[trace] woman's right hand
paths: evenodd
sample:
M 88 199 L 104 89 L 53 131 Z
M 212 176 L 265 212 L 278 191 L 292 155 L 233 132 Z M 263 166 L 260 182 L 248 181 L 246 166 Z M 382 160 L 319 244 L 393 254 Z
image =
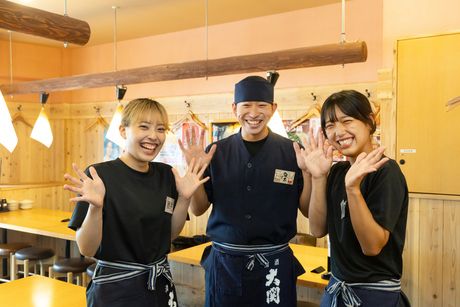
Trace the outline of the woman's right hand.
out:
M 305 149 L 302 149 L 301 152 L 308 170 L 311 174 L 313 178 L 318 178 L 326 176 L 328 174 L 332 164 L 332 153 L 333 149 L 331 145 L 329 144 L 320 130 L 318 130 L 317 137 L 315 140 L 312 129 L 310 129 L 309 134 L 309 139 L 303 136 L 302 140 L 305 145 Z
M 77 196 L 69 200 L 73 202 L 85 201 L 98 208 L 102 208 L 105 195 L 105 187 L 103 182 L 97 173 L 93 166 L 89 168 L 92 179 L 88 176 L 74 163 L 72 163 L 72 167 L 79 178 L 77 178 L 72 176 L 66 173 L 64 176 L 65 179 L 71 181 L 72 184 L 65 184 L 64 189 L 72 192 L 78 195 Z

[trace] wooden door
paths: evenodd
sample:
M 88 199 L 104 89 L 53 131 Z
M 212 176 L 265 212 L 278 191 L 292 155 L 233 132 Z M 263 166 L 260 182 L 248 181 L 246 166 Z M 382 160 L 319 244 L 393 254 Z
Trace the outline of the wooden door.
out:
M 407 179 L 410 192 L 460 195 L 460 105 L 448 110 L 445 103 L 455 97 L 460 96 L 460 33 L 401 40 L 397 43 L 397 150 L 396 157 Z

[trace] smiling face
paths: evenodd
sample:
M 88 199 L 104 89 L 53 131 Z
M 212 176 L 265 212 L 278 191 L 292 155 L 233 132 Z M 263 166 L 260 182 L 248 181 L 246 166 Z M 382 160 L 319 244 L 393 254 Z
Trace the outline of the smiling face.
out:
M 125 108 L 120 131 L 121 136 L 125 139 L 125 147 L 120 159 L 127 165 L 136 170 L 146 172 L 149 167 L 149 161 L 152 161 L 159 153 L 165 141 L 168 124 L 166 113 L 160 104 L 152 100 L 145 99 L 143 100 L 136 100 L 132 102 Z M 142 101 L 131 105 L 130 104 L 137 101 Z
M 323 132 L 330 144 L 344 155 L 348 157 L 352 164 L 358 155 L 363 152 L 369 153 L 373 149 L 372 138 L 372 134 L 375 130 L 375 122 L 370 104 L 366 97 L 360 93 L 355 91 L 341 91 L 330 96 L 323 105 L 321 112 L 321 124 Z
M 330 144 L 332 145 L 344 155 L 350 158 L 350 162 L 354 162 L 357 156 L 362 152 L 368 153 L 373 150 L 371 136 L 371 127 L 365 123 L 357 119 L 345 114 L 335 105 L 335 114 L 338 120 L 327 119 L 325 129 L 327 138 Z
M 245 101 L 232 105 L 233 111 L 239 122 L 242 128 L 242 138 L 247 141 L 258 141 L 264 139 L 268 134 L 268 129 L 267 125 L 271 117 L 275 111 L 278 105 L 270 103 L 257 101 L 243 102 Z

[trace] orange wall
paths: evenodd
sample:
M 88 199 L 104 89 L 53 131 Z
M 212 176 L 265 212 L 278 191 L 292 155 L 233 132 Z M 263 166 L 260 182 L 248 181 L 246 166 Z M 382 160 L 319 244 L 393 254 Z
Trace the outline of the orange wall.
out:
M 383 3 L 383 67 L 393 67 L 393 50 L 396 40 L 400 38 L 405 38 L 413 36 L 425 36 L 450 32 L 460 32 L 460 0 L 445 0 L 441 1 L 425 0 L 385 0 Z
M 325 44 L 339 42 L 341 10 L 340 3 L 325 6 L 218 25 L 209 28 L 209 58 L 218 58 Z M 339 66 L 323 67 L 282 71 L 277 87 L 282 88 L 311 85 L 334 84 L 377 81 L 377 69 L 381 68 L 382 32 L 382 0 L 354 0 L 347 2 L 346 30 L 348 41 L 363 40 L 368 44 L 368 59 L 366 63 L 350 64 L 343 67 Z M 119 70 L 130 68 L 161 64 L 191 61 L 205 58 L 205 36 L 204 27 L 185 31 L 119 42 L 117 52 Z M 232 92 L 234 83 L 243 75 L 229 76 L 161 82 L 129 86 L 126 99 L 142 96 L 162 97 L 167 96 L 182 96 L 211 93 Z M 113 51 L 113 43 L 96 46 L 70 49 L 65 56 L 65 68 L 69 75 L 110 71 L 114 70 Z M 74 91 L 71 98 L 75 101 L 99 101 L 114 99 L 114 88 L 103 88 L 87 90 Z
M 352 0 L 347 2 L 346 29 L 348 41 L 363 40 L 367 42 L 369 53 L 368 62 L 347 65 L 343 68 L 339 66 L 310 68 L 282 71 L 277 87 L 281 88 L 376 81 L 377 69 L 394 67 L 393 48 L 397 38 L 460 31 L 460 0 L 444 0 L 442 4 L 429 0 Z M 209 27 L 209 58 L 216 58 L 331 43 L 339 41 L 341 4 L 330 5 L 219 25 Z M 15 81 L 22 81 L 113 70 L 113 44 L 108 44 L 89 47 L 77 47 L 69 49 L 13 42 L 13 73 Z M 173 33 L 120 42 L 118 44 L 118 69 L 196 60 L 205 58 L 205 36 L 204 27 Z M 210 93 L 231 92 L 236 81 L 242 77 L 241 75 L 228 76 L 152 83 L 130 86 L 126 98 L 133 98 L 139 96 L 184 96 Z M 50 102 L 71 101 L 105 101 L 114 99 L 113 87 L 60 93 L 54 93 L 50 97 Z M 8 42 L 0 41 L 0 82 L 9 83 L 9 49 Z M 21 101 L 38 101 L 37 95 L 23 95 L 12 98 Z
M 12 58 L 13 82 L 18 82 L 59 77 L 64 75 L 63 56 L 65 50 L 60 48 L 33 44 L 23 43 L 14 41 L 14 33 L 12 39 Z M 0 41 L 0 83 L 5 84 L 10 84 L 10 48 L 9 41 Z M 18 95 L 12 97 L 8 96 L 4 98 L 8 101 L 39 101 L 38 95 Z M 49 102 L 65 100 L 66 94 L 62 93 L 54 93 L 50 97 Z

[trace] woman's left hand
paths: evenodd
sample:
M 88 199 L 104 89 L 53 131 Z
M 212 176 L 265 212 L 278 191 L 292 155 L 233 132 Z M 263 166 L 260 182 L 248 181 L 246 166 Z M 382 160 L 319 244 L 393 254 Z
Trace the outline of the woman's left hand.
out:
M 358 155 L 355 162 L 352 165 L 348 171 L 345 177 L 345 185 L 347 189 L 358 188 L 359 190 L 362 179 L 368 174 L 376 171 L 385 163 L 390 159 L 387 157 L 382 157 L 386 147 L 380 147 L 375 149 L 368 154 L 364 152 Z
M 192 158 L 185 174 L 182 178 L 178 172 L 174 167 L 172 170 L 175 178 L 176 186 L 179 195 L 187 199 L 190 199 L 198 187 L 209 180 L 209 176 L 200 180 L 205 170 L 209 163 L 202 164 L 200 160 L 196 162 L 195 158 Z

